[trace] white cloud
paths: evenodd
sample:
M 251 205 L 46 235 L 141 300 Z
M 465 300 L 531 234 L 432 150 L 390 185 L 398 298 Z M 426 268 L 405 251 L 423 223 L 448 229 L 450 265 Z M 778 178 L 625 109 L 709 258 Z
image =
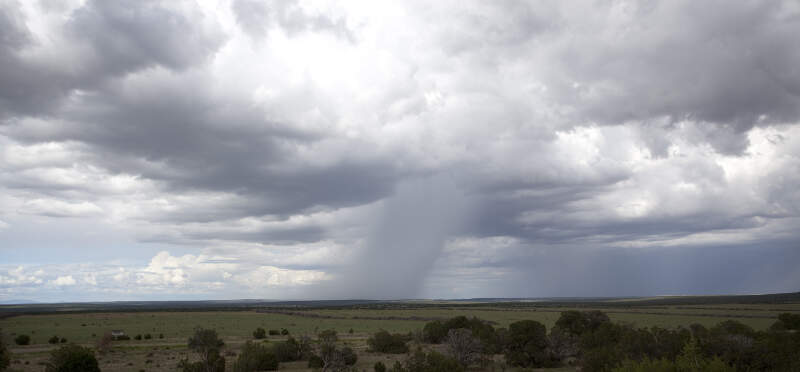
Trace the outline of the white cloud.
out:
M 68 276 L 61 276 L 50 282 L 53 284 L 59 286 L 72 286 L 76 284 L 77 283 L 75 279 L 70 275 L 66 275 Z

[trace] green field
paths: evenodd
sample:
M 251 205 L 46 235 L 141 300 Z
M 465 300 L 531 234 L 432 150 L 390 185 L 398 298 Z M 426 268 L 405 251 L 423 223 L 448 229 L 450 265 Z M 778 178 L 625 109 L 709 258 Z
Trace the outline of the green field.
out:
M 150 334 L 154 337 L 149 340 L 115 341 L 115 352 L 100 358 L 102 370 L 117 371 L 172 371 L 180 359 L 192 356 L 186 348 L 186 341 L 196 327 L 214 328 L 225 341 L 229 352 L 235 353 L 243 342 L 251 339 L 254 328 L 277 329 L 286 328 L 294 335 L 313 335 L 322 330 L 335 328 L 343 342 L 353 347 L 359 355 L 358 369 L 370 370 L 375 361 L 381 360 L 388 365 L 403 357 L 368 353 L 366 349 L 366 340 L 369 335 L 381 329 L 403 333 L 418 331 L 431 319 L 445 319 L 460 315 L 488 320 L 496 327 L 506 327 L 515 321 L 529 319 L 538 321 L 550 328 L 564 310 L 600 310 L 606 312 L 613 321 L 630 324 L 635 327 L 650 327 L 655 326 L 667 328 L 686 327 L 696 322 L 709 327 L 728 319 L 738 320 L 760 331 L 769 327 L 781 312 L 800 312 L 800 303 L 651 305 L 629 302 L 624 306 L 608 302 L 598 302 L 590 305 L 568 306 L 561 304 L 529 304 L 524 306 L 496 304 L 411 303 L 402 305 L 374 306 L 311 307 L 299 309 L 274 308 L 270 310 L 206 311 L 100 312 L 51 313 L 10 316 L 0 320 L 0 325 L 7 344 L 12 345 L 13 359 L 12 370 L 27 371 L 43 371 L 43 363 L 54 346 L 47 343 L 48 339 L 55 335 L 86 346 L 93 346 L 99 336 L 111 330 L 123 330 L 130 336 Z M 30 346 L 15 346 L 13 340 L 19 334 L 30 334 L 32 341 Z M 283 364 L 281 370 L 305 370 L 305 361 Z M 282 336 L 271 336 L 272 341 L 286 339 Z M 235 359 L 234 354 L 229 354 L 229 364 Z

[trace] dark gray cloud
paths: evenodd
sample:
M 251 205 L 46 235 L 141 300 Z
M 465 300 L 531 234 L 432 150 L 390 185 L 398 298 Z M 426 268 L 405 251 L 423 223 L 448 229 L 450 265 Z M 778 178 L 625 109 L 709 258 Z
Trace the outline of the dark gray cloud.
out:
M 619 295 L 685 291 L 704 292 L 726 291 L 723 282 L 701 273 L 730 246 L 732 258 L 711 271 L 733 291 L 786 288 L 776 277 L 753 268 L 751 285 L 733 279 L 738 268 L 755 258 L 755 245 L 766 244 L 759 268 L 798 260 L 789 242 L 798 239 L 792 224 L 800 214 L 800 141 L 799 10 L 790 2 L 691 2 L 511 3 L 453 2 L 386 4 L 387 9 L 282 1 L 223 0 L 211 7 L 187 2 L 130 1 L 47 4 L 0 2 L 0 239 L 15 247 L 37 220 L 69 224 L 108 223 L 128 246 L 166 246 L 178 253 L 159 252 L 148 267 L 113 276 L 155 288 L 197 288 L 171 267 L 195 267 L 192 276 L 212 287 L 232 281 L 241 291 L 267 281 L 294 295 L 303 295 L 293 285 L 316 283 L 307 293 L 340 297 L 409 297 L 455 287 L 456 278 L 469 278 L 473 291 L 506 290 L 503 295 Z M 15 267 L 3 280 L 35 287 L 38 275 Z M 542 282 L 548 275 L 561 274 L 557 284 L 540 284 L 527 294 L 523 283 Z M 40 283 L 92 283 L 63 274 Z M 24 257 L 0 250 L 0 255 L 21 263 Z M 775 272 L 797 277 L 787 266 Z M 670 276 L 671 269 L 683 273 L 685 279 Z M 180 255 L 195 250 L 207 256 Z M 694 263 L 679 271 L 683 259 Z
M 800 23 L 796 8 L 789 2 L 743 2 L 732 4 L 725 2 L 628 2 L 611 6 L 601 5 L 581 11 L 570 21 L 587 20 L 590 24 L 582 26 L 575 25 L 578 33 L 562 39 L 552 51 L 554 59 L 547 78 L 556 102 L 573 108 L 582 120 L 607 124 L 629 121 L 649 121 L 664 117 L 674 122 L 686 120 L 714 123 L 706 137 L 717 150 L 727 153 L 741 153 L 745 148 L 744 132 L 755 125 L 797 121 L 800 116 L 800 75 L 795 67 L 800 63 L 800 40 L 795 36 Z M 594 20 L 583 19 L 587 12 Z

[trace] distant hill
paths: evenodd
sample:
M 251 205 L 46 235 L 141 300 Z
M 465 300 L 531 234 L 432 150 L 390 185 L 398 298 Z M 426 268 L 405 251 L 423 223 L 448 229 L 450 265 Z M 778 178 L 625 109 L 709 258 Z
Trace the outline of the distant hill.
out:
M 0 304 L 0 317 L 24 314 L 36 314 L 58 312 L 95 312 L 118 311 L 125 312 L 148 311 L 237 311 L 270 308 L 293 309 L 332 308 L 352 307 L 365 308 L 392 308 L 442 306 L 464 306 L 543 307 L 554 306 L 615 308 L 634 306 L 663 306 L 717 304 L 759 304 L 800 303 L 800 292 L 754 295 L 673 296 L 643 297 L 559 297 L 537 298 L 494 298 L 448 299 L 368 300 L 364 299 L 285 301 L 250 299 L 197 301 L 134 301 L 67 303 L 37 303 L 21 300 L 4 300 L 5 304 Z

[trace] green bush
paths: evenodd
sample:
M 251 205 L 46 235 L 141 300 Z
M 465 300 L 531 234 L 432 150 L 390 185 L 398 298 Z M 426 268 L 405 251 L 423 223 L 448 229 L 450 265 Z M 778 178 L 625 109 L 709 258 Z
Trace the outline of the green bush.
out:
M 317 369 L 323 368 L 324 366 L 324 362 L 320 356 L 316 355 L 312 355 L 309 357 L 308 364 L 308 368 Z
M 146 340 L 152 339 L 152 335 L 148 333 L 149 334 L 146 334 L 142 337 Z
M 356 363 L 358 358 L 357 355 L 352 348 L 345 346 L 346 347 L 342 348 L 340 352 L 341 352 L 345 365 L 351 366 L 355 364 Z
M 270 329 L 268 332 L 268 334 L 272 336 L 275 335 L 280 335 L 280 331 L 274 329 Z
M 275 342 L 272 346 L 273 353 L 275 354 L 279 362 L 287 362 L 299 360 L 306 358 L 310 353 L 310 347 L 308 338 L 302 336 L 299 341 L 293 337 L 289 337 L 285 342 Z
M 283 328 L 281 331 L 281 335 L 282 335 L 286 336 L 290 334 L 290 333 L 287 329 Z
M 53 344 L 58 344 L 60 340 L 61 339 L 57 336 L 52 336 L 52 337 L 48 339 L 48 343 Z
M 91 350 L 74 344 L 70 344 L 59 348 L 52 352 L 50 358 L 45 367 L 45 372 L 100 372 L 97 360 Z
M 17 345 L 26 345 L 30 344 L 31 339 L 29 338 L 31 337 L 25 334 L 20 334 L 22 335 L 18 335 L 14 340 Z
M 186 360 L 181 361 L 180 367 L 185 372 L 203 371 L 206 372 L 224 372 L 225 364 L 225 358 L 220 355 L 220 349 L 224 346 L 224 342 L 219 338 L 217 332 L 212 329 L 204 329 L 199 327 L 195 329 L 193 336 L 188 339 L 188 348 L 200 355 L 200 362 L 190 363 Z
M 181 360 L 178 365 L 178 369 L 183 372 L 225 372 L 225 358 L 220 355 L 218 350 L 211 350 L 205 355 L 205 359 L 197 362 L 191 363 L 186 359 Z
M 134 338 L 136 340 L 142 340 L 142 336 L 141 334 L 137 334 Z
M 277 358 L 270 348 L 263 345 L 247 341 L 243 347 L 239 356 L 233 366 L 234 372 L 246 372 L 270 370 L 277 370 L 279 366 L 279 363 Z
M 367 340 L 367 344 L 369 345 L 370 351 L 375 352 L 395 354 L 403 354 L 408 352 L 408 348 L 406 344 L 407 338 L 400 334 L 392 334 L 382 329 L 381 331 L 377 332 Z
M 259 327 L 254 331 L 253 332 L 253 337 L 256 339 L 262 339 L 266 338 L 266 330 L 263 328 Z
M 390 371 L 393 372 L 459 372 L 464 371 L 464 367 L 455 360 L 433 350 L 427 354 L 420 349 L 413 353 L 402 363 L 396 362 Z
M 10 352 L 5 344 L 4 339 L 2 332 L 0 332 L 0 371 L 4 371 L 10 364 Z
M 374 370 L 374 372 L 386 372 L 386 368 L 385 364 L 379 361 L 375 363 L 373 368 Z

